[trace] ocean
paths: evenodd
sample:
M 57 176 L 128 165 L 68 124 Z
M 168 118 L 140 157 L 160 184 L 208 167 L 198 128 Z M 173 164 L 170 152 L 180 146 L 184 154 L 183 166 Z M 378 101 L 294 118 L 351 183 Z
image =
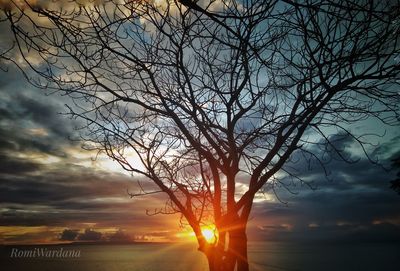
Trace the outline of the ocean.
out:
M 4 271 L 147 271 L 208 271 L 207 263 L 203 254 L 197 251 L 195 244 L 179 243 L 168 244 L 164 243 L 153 243 L 145 244 L 110 245 L 80 244 L 48 246 L 2 246 L 2 251 L 0 259 L 0 269 Z M 373 244 L 293 244 L 274 242 L 249 244 L 249 257 L 250 269 L 254 271 L 355 271 L 395 271 L 399 270 L 400 248 L 398 244 L 377 243 Z M 32 255 L 36 249 L 36 255 Z M 79 256 L 73 253 L 79 252 Z

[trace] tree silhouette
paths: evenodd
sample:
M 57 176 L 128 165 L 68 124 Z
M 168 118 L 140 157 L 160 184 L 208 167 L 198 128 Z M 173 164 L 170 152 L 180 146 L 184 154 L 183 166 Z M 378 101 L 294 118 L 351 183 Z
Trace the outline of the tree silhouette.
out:
M 399 172 L 400 164 L 400 157 L 395 157 L 397 158 L 392 159 L 392 169 L 396 170 L 398 171 L 396 175 L 398 177 L 395 179 L 390 181 L 391 185 L 390 187 L 400 195 L 400 170 Z
M 349 136 L 363 147 L 368 144 L 360 134 L 353 134 L 349 127 L 353 123 L 374 117 L 389 125 L 397 125 L 399 114 L 399 1 L 320 1 L 316 0 L 298 1 L 181 0 L 157 1 L 53 1 L 44 5 L 33 1 L 10 1 L 2 6 L 2 21 L 10 26 L 16 42 L 2 55 L 19 66 L 34 85 L 69 95 L 74 103 L 69 114 L 86 122 L 81 132 L 87 148 L 102 151 L 115 160 L 127 171 L 144 176 L 159 187 L 154 191 L 144 190 L 131 197 L 161 192 L 169 196 L 166 206 L 155 213 L 180 213 L 197 237 L 199 248 L 208 257 L 210 270 L 248 270 L 246 229 L 255 196 L 259 191 L 285 185 L 281 176 L 305 183 L 292 166 L 295 155 L 305 161 L 317 161 L 323 168 L 325 164 L 311 146 L 334 150 L 346 161 L 331 139 L 332 131 Z M 202 234 L 202 226 L 216 224 L 219 239 L 209 244 Z M 12 55 L 17 49 L 25 63 L 12 59 Z M 40 76 L 34 77 L 26 70 L 26 64 Z M 131 159 L 134 155 L 141 163 Z

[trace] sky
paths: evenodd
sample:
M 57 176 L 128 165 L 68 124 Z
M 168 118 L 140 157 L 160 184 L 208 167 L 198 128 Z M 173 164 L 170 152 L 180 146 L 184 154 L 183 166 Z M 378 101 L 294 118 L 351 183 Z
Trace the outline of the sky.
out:
M 131 198 L 127 192 L 137 192 L 139 177 L 130 175 L 123 171 L 117 163 L 110 160 L 105 155 L 83 150 L 76 127 L 80 125 L 79 121 L 71 119 L 64 115 L 69 99 L 56 93 L 51 94 L 30 85 L 16 68 L 0 60 L 0 67 L 6 71 L 0 70 L 0 244 L 53 243 L 77 241 L 113 241 L 118 240 L 174 242 L 193 240 L 188 230 L 179 226 L 179 215 L 162 215 L 150 216 L 146 214 L 164 206 L 165 195 L 154 195 Z M 379 165 L 371 163 L 356 144 L 346 137 L 336 143 L 346 157 L 351 157 L 356 163 L 349 164 L 334 158 L 327 166 L 329 174 L 327 179 L 321 168 L 315 167 L 301 173 L 303 177 L 314 184 L 315 190 L 298 183 L 291 185 L 292 193 L 288 193 L 283 187 L 277 190 L 279 198 L 269 191 L 257 195 L 248 228 L 249 240 L 293 242 L 314 241 L 358 242 L 365 241 L 400 242 L 400 195 L 390 188 L 390 181 L 396 178 L 396 170 L 391 170 L 391 161 L 400 156 L 400 132 L 398 127 L 387 127 L 375 120 L 366 120 L 351 129 L 367 133 L 374 132 L 385 136 L 370 138 L 376 146 L 369 146 L 367 150 L 372 160 L 379 159 Z M 0 41 L 6 41 L 8 32 L 0 31 Z
M 114 162 L 103 155 L 96 157 L 96 153 L 83 150 L 75 129 L 80 123 L 65 116 L 67 99 L 57 94 L 51 95 L 28 84 L 20 72 L 8 65 L 8 72 L 0 72 L 0 243 L 51 243 L 67 241 L 114 240 L 125 239 L 147 241 L 183 241 L 188 239 L 188 229 L 179 227 L 179 217 L 175 215 L 164 215 L 148 216 L 145 211 L 163 207 L 165 197 L 158 195 L 131 199 L 126 191 L 137 192 L 137 177 L 128 175 Z M 348 156 L 359 161 L 353 164 L 332 160 L 328 165 L 329 179 L 325 178 L 321 169 L 315 168 L 301 174 L 314 182 L 316 190 L 295 183 L 292 190 L 297 194 L 286 193 L 283 188 L 278 190 L 280 201 L 271 193 L 257 195 L 248 230 L 250 240 L 297 241 L 310 241 L 338 240 L 351 241 L 391 241 L 400 240 L 400 215 L 398 211 L 400 196 L 390 189 L 390 181 L 395 178 L 396 170 L 389 170 L 392 158 L 398 157 L 400 149 L 400 135 L 396 129 L 389 129 L 384 138 L 377 139 L 378 147 L 369 151 L 372 157 L 379 157 L 383 167 L 372 163 L 356 149 L 349 140 L 340 141 L 341 147 Z M 359 129 L 381 130 L 386 128 L 375 122 L 365 122 Z

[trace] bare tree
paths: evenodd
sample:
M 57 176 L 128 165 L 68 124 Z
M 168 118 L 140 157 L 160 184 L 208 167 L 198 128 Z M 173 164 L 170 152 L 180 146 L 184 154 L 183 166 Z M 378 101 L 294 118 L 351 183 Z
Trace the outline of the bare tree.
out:
M 87 121 L 82 133 L 88 148 L 105 152 L 126 170 L 146 177 L 159 188 L 153 191 L 144 190 L 134 196 L 162 192 L 170 199 L 160 213 L 180 213 L 193 230 L 198 240 L 199 248 L 208 258 L 210 270 L 248 270 L 246 228 L 256 193 L 266 187 L 273 189 L 279 184 L 284 184 L 277 173 L 305 183 L 290 165 L 295 154 L 324 164 L 311 146 L 334 150 L 341 156 L 330 135 L 332 129 L 351 137 L 363 147 L 368 143 L 358 134 L 353 134 L 348 125 L 374 116 L 389 125 L 397 125 L 399 114 L 399 1 L 320 1 L 316 0 L 300 1 L 179 0 L 161 1 L 54 1 L 45 5 L 30 1 L 12 1 L 2 7 L 2 20 L 10 26 L 15 38 L 14 46 L 8 53 L 17 49 L 29 66 L 39 77 L 28 77 L 34 85 L 69 95 L 75 103 L 70 112 L 73 116 Z M 208 243 L 202 234 L 202 225 L 216 224 L 218 238 Z M 132 162 L 132 152 L 141 162 Z M 239 182 L 247 189 L 239 189 Z
M 390 181 L 391 185 L 390 187 L 400 195 L 400 170 L 399 172 L 400 164 L 400 157 L 395 157 L 397 158 L 392 159 L 392 169 L 398 171 L 396 175 L 397 178 Z

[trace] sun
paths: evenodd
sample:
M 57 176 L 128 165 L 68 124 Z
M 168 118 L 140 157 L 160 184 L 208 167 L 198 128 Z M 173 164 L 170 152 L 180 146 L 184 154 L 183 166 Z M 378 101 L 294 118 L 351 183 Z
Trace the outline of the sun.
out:
M 215 244 L 218 239 L 218 232 L 214 224 L 210 226 L 206 226 L 202 227 L 201 231 L 203 236 L 207 243 L 213 244 L 214 242 Z

